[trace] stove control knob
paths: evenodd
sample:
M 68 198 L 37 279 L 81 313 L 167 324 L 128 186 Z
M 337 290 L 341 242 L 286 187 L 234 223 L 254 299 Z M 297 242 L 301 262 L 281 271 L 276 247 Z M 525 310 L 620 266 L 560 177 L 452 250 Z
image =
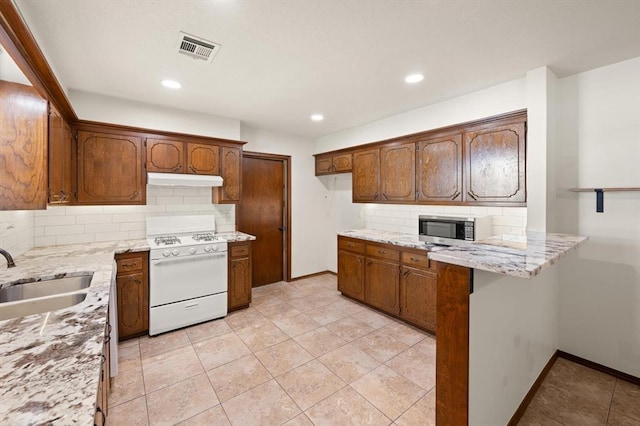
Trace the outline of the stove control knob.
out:
M 204 249 L 205 253 L 206 251 L 207 253 L 212 251 L 212 248 L 209 246 L 205 246 Z
M 194 254 L 196 254 L 197 250 L 197 249 L 193 247 L 189 249 L 189 253 L 193 255 Z
M 172 255 L 174 256 L 178 256 L 180 252 L 178 251 L 180 250 L 175 249 L 172 251 Z
M 165 257 L 169 257 L 171 254 L 172 253 L 168 250 L 166 250 L 162 252 L 163 256 Z

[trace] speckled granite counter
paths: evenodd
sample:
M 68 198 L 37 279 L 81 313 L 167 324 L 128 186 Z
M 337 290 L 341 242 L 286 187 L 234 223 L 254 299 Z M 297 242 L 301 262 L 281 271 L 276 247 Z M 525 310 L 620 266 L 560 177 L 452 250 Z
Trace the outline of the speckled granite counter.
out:
M 481 241 L 448 247 L 435 246 L 419 241 L 418 236 L 413 235 L 364 229 L 338 232 L 338 235 L 415 248 L 423 248 L 428 251 L 429 258 L 433 260 L 496 273 L 531 279 L 545 269 L 549 268 L 568 252 L 575 248 L 588 237 L 561 234 L 528 232 L 526 236 L 505 235 L 494 237 Z
M 93 272 L 93 277 L 85 300 L 77 305 L 46 314 L 40 314 L 0 321 L 0 425 L 71 424 L 89 425 L 93 423 L 109 297 L 109 292 L 113 268 L 114 254 L 135 251 L 144 251 L 149 249 L 146 239 L 118 242 L 112 242 L 36 248 L 16 258 L 16 268 L 0 269 L 0 288 L 30 278 L 45 279 Z
M 224 239 L 228 242 L 235 242 L 252 240 L 256 240 L 256 237 L 252 235 L 241 232 L 235 231 L 233 232 L 223 232 L 216 234 L 219 236 Z

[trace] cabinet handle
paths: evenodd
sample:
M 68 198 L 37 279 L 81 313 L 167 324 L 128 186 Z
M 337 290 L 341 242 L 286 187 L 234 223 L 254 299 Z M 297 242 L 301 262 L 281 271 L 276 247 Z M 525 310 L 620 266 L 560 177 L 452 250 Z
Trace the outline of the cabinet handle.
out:
M 379 198 L 379 194 L 380 193 L 376 192 L 373 197 L 374 201 L 375 200 Z
M 347 246 L 351 248 L 355 247 L 356 246 L 352 243 L 348 243 Z
M 136 263 L 124 263 L 123 262 L 122 267 L 131 267 L 136 266 Z
M 460 196 L 460 191 L 457 191 L 451 198 L 451 200 L 454 200 Z
M 60 201 L 64 201 L 67 200 L 67 195 L 64 190 L 60 190 L 60 194 L 59 197 Z
M 389 199 L 387 195 L 386 194 L 382 194 L 382 197 L 386 200 L 388 200 Z
M 176 165 L 172 170 L 172 171 L 176 171 L 182 168 L 182 165 L 180 164 Z
M 367 262 L 367 265 L 371 265 L 373 262 L 374 261 L 370 260 Z
M 421 262 L 421 260 L 416 258 L 410 257 L 410 260 L 414 262 L 418 262 L 417 263 Z
M 474 196 L 469 190 L 467 194 L 474 200 L 477 200 L 476 196 Z
M 410 272 L 410 270 L 406 270 L 403 272 L 403 276 L 407 276 Z
M 137 191 L 135 191 L 130 198 L 130 200 L 134 200 L 134 199 L 138 198 L 139 194 L 139 192 Z
M 385 250 L 378 250 L 378 252 L 377 250 L 378 254 L 387 254 L 387 251 Z
M 362 258 L 358 258 L 358 263 L 361 264 L 363 263 Z
M 134 282 L 136 284 L 141 284 L 141 281 L 133 277 L 130 277 L 129 280 L 130 282 Z

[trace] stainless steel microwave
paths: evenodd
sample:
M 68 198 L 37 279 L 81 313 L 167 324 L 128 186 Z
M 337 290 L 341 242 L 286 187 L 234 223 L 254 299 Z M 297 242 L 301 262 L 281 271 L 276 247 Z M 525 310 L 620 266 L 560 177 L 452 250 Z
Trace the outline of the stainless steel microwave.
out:
M 418 232 L 420 240 L 436 244 L 452 245 L 484 239 L 491 235 L 491 217 L 463 217 L 420 215 L 418 219 Z

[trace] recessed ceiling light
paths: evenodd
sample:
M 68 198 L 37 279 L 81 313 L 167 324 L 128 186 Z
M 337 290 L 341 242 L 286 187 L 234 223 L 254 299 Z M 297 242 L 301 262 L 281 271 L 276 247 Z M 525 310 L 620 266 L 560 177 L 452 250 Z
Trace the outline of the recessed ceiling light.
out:
M 312 121 L 316 121 L 317 122 L 322 121 L 324 120 L 324 116 L 321 114 L 314 114 L 310 117 Z
M 179 89 L 183 86 L 178 82 L 173 80 L 171 80 L 166 79 L 161 82 L 164 87 L 172 89 Z
M 405 78 L 405 82 L 410 84 L 415 83 L 417 83 L 423 80 L 425 75 L 418 73 L 414 74 L 411 74 L 406 76 Z

